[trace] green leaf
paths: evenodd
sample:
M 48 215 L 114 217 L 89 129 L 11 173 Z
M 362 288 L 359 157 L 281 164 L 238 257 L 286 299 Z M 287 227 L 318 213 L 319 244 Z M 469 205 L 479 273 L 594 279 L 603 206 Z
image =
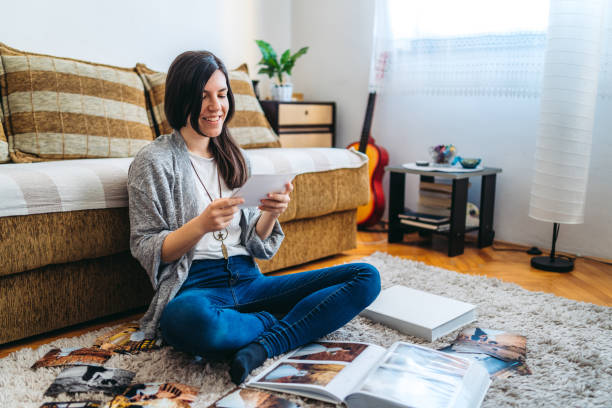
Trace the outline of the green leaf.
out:
M 295 60 L 291 59 L 289 59 L 289 60 L 283 67 L 283 71 L 288 73 L 290 75 L 293 68 L 295 64 Z
M 262 40 L 255 40 L 262 54 L 262 58 L 258 64 L 264 67 L 259 72 L 267 75 L 271 78 L 276 74 L 280 73 L 281 65 L 278 61 L 276 53 L 269 43 Z
M 274 71 L 270 68 L 261 68 L 258 72 L 258 74 L 264 74 L 268 75 L 269 78 L 272 78 L 274 75 Z
M 259 48 L 262 54 L 263 60 L 268 60 L 270 57 L 272 52 L 274 52 L 270 44 L 262 40 L 255 40 L 255 41 Z
M 286 64 L 290 57 L 291 56 L 290 51 L 288 48 L 282 55 L 280 60 L 280 64 L 282 65 Z
M 303 55 L 308 51 L 309 47 L 303 47 L 297 52 L 293 55 L 291 56 L 291 60 L 293 60 L 295 62 L 296 59 Z

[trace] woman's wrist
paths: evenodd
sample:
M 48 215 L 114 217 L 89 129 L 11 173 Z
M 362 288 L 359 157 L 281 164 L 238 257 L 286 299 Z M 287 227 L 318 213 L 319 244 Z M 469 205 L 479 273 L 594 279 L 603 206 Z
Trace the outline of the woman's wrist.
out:
M 281 214 L 271 213 L 273 212 L 262 211 L 262 216 L 268 217 L 269 218 L 273 220 L 276 220 L 280 215 Z
M 262 212 L 262 213 L 257 222 L 256 227 L 256 231 L 260 238 L 264 240 L 272 233 L 277 217 L 273 214 L 266 212 Z
M 205 222 L 205 218 L 203 217 L 203 213 L 201 213 L 193 219 L 197 222 L 193 223 L 195 224 L 197 232 L 202 236 L 209 232 L 210 232 L 207 223 Z

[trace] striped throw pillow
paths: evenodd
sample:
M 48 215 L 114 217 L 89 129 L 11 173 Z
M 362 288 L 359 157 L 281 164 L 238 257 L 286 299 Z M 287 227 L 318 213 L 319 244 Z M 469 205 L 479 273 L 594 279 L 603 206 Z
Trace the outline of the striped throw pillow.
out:
M 232 119 L 228 124 L 231 134 L 240 146 L 246 149 L 250 148 L 281 147 L 278 137 L 270 126 L 256 97 L 245 64 L 234 70 L 228 72 L 231 86 L 235 100 L 235 113 Z M 136 69 L 140 75 L 151 100 L 152 108 L 152 116 L 160 134 L 172 133 L 172 129 L 166 119 L 164 111 L 165 85 L 166 74 L 151 70 L 142 64 L 137 64 Z
M 155 138 L 147 113 L 144 86 L 134 69 L 121 68 L 71 59 L 30 53 L 17 50 L 0 43 L 0 87 L 2 91 L 2 107 L 4 111 L 9 152 L 13 162 L 25 162 L 85 158 L 126 157 L 134 156 L 141 148 Z
M 0 108 L 0 163 L 5 163 L 9 161 L 10 161 L 10 159 L 8 151 L 8 144 L 6 136 L 4 130 L 4 121 L 2 113 L 2 111 Z

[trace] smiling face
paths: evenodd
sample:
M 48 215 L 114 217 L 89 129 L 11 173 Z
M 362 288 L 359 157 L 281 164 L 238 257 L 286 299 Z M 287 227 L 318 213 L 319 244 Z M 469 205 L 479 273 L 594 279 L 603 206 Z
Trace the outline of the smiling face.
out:
M 216 70 L 211 76 L 204 86 L 202 98 L 202 105 L 198 124 L 201 132 L 209 137 L 216 137 L 220 135 L 229 109 L 228 88 L 225 76 L 221 70 Z M 188 119 L 187 124 L 191 123 Z

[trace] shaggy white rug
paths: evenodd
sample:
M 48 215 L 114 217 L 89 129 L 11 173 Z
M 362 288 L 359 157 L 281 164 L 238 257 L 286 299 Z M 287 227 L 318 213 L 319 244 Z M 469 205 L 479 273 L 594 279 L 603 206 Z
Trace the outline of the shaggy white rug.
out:
M 465 301 L 478 305 L 478 319 L 472 326 L 504 330 L 524 334 L 527 338 L 527 363 L 534 375 L 494 380 L 483 403 L 484 407 L 520 406 L 597 407 L 612 407 L 612 308 L 574 301 L 539 292 L 530 292 L 515 285 L 484 277 L 461 274 L 380 253 L 376 253 L 360 261 L 372 263 L 381 272 L 383 288 L 400 284 Z M 205 407 L 233 388 L 227 373 L 228 364 L 197 361 L 190 356 L 167 347 L 153 352 L 134 355 L 114 355 L 104 366 L 136 371 L 135 382 L 179 382 L 200 387 L 200 393 L 193 407 Z M 91 345 L 96 337 L 109 330 L 107 328 L 76 337 L 58 340 L 34 350 L 22 349 L 0 360 L 0 407 L 39 407 L 42 403 L 53 399 L 43 397 L 43 393 L 61 370 L 60 368 L 41 368 L 33 372 L 29 367 L 53 347 L 79 347 Z M 327 339 L 371 342 L 387 347 L 398 339 L 437 348 L 450 344 L 457 334 L 457 330 L 433 343 L 405 335 L 358 316 L 344 327 L 330 335 Z M 79 394 L 72 397 L 62 394 L 56 400 L 111 399 L 101 394 Z M 305 407 L 329 407 L 329 404 L 288 396 Z M 264 366 L 273 364 L 269 359 Z

